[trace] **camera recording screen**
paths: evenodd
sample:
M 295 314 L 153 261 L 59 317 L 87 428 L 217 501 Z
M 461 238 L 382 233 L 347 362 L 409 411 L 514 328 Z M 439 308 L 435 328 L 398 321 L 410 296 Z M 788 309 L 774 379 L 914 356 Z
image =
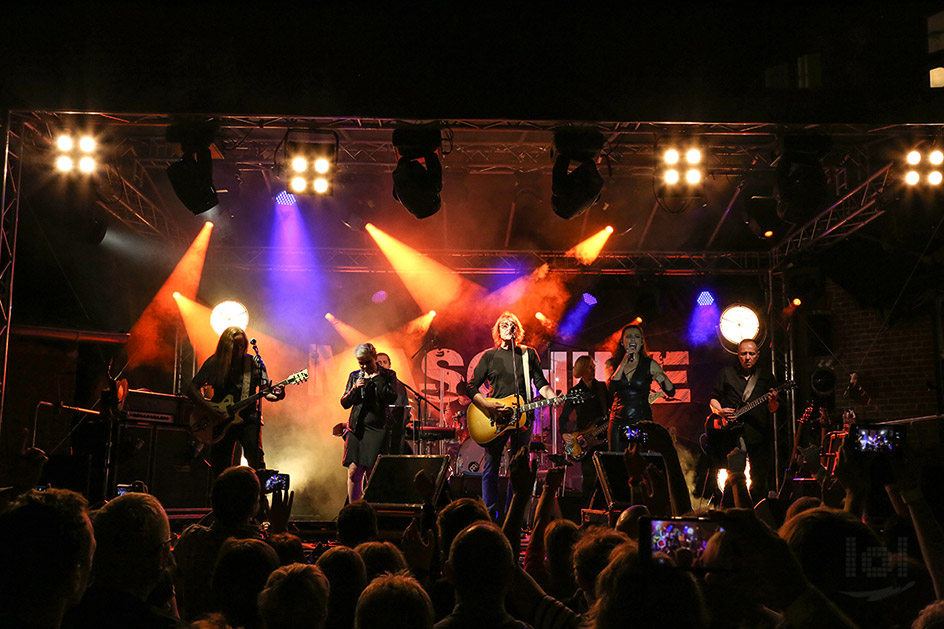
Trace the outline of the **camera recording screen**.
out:
M 630 443 L 645 443 L 647 439 L 646 433 L 644 429 L 631 426 L 626 428 L 625 434 Z
M 887 427 L 867 428 L 859 426 L 856 431 L 856 449 L 863 452 L 894 452 L 899 445 L 901 437 L 899 427 Z
M 276 473 L 268 478 L 265 483 L 265 493 L 271 493 L 275 491 L 284 491 L 288 489 L 289 483 L 289 474 Z
M 663 553 L 676 560 L 679 551 L 690 553 L 688 560 L 694 561 L 700 558 L 706 547 L 709 539 L 722 528 L 715 522 L 706 519 L 690 518 L 684 519 L 654 519 L 650 521 L 650 550 L 652 554 Z

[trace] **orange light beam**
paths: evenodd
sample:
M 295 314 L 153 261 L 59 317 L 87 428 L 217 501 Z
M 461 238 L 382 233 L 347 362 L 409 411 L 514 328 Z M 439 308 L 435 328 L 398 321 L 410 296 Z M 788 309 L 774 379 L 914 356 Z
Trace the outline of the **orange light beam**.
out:
M 583 265 L 589 265 L 593 263 L 599 255 L 613 231 L 612 226 L 608 226 L 599 232 L 579 243 L 565 253 L 566 255 L 573 256 Z
M 368 338 L 366 334 L 349 325 L 338 319 L 332 313 L 326 313 L 325 317 L 332 325 L 347 345 L 355 346 L 363 342 Z
M 439 263 L 434 261 L 384 232 L 369 222 L 365 228 L 375 241 L 398 275 L 417 304 L 424 310 L 445 310 L 453 301 L 475 299 L 485 291 L 482 287 L 461 277 L 458 273 Z
M 176 292 L 189 299 L 195 298 L 203 270 L 206 253 L 213 227 L 213 223 L 207 222 L 201 230 L 168 278 L 132 327 L 130 333 L 127 347 L 129 368 L 144 364 L 172 365 L 175 357 L 175 339 L 178 311 L 173 295 Z

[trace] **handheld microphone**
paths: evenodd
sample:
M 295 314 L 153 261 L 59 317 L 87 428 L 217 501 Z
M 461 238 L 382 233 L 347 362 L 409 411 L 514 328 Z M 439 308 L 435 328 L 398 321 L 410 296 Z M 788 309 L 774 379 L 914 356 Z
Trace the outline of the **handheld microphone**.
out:
M 258 341 L 254 338 L 251 338 L 250 341 L 249 341 L 252 346 L 256 346 L 257 342 Z

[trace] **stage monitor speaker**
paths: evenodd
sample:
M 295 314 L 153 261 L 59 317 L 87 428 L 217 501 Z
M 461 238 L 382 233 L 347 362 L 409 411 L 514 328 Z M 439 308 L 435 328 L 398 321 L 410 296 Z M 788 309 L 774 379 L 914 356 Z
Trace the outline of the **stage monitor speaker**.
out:
M 365 490 L 364 499 L 377 508 L 418 510 L 422 507 L 424 500 L 414 486 L 413 479 L 420 470 L 425 470 L 433 480 L 434 486 L 433 503 L 437 502 L 445 482 L 449 463 L 449 455 L 380 455 L 372 471 L 368 485 Z
M 197 452 L 188 429 L 182 427 L 157 425 L 155 429 L 154 455 L 150 488 L 151 494 L 158 498 L 166 509 L 178 508 L 207 508 L 211 479 L 211 469 L 206 460 Z
M 628 475 L 623 458 L 623 453 L 617 452 L 594 452 L 593 459 L 599 484 L 604 496 L 608 510 L 624 509 L 633 505 L 633 498 Z M 665 475 L 665 464 L 660 454 L 646 452 L 641 454 L 648 464 L 654 464 Z
M 118 436 L 113 446 L 114 450 L 113 455 L 115 459 L 115 480 L 117 484 L 130 484 L 136 481 L 143 482 L 150 487 L 151 473 L 151 463 L 153 447 L 153 426 L 148 424 L 124 423 L 119 425 Z

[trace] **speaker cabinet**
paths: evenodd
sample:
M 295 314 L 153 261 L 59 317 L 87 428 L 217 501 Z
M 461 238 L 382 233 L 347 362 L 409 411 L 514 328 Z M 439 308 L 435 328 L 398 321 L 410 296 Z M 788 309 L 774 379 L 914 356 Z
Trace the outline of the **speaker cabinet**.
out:
M 379 509 L 399 509 L 418 510 L 422 507 L 424 500 L 414 486 L 413 478 L 421 470 L 425 470 L 434 481 L 433 503 L 437 502 L 445 482 L 449 463 L 449 455 L 380 455 L 371 473 L 370 479 L 364 494 L 364 499 Z
M 633 504 L 633 498 L 628 475 L 623 459 L 623 453 L 617 452 L 594 452 L 593 457 L 599 485 L 603 493 L 606 504 L 607 510 L 611 511 L 625 509 Z M 647 452 L 642 454 L 648 464 L 653 464 L 665 474 L 665 464 L 660 454 Z
M 115 479 L 117 484 L 129 484 L 135 481 L 143 481 L 147 486 L 150 493 L 160 500 L 165 509 L 180 508 L 203 508 L 207 506 L 211 479 L 210 465 L 197 453 L 187 428 L 182 427 L 149 423 L 125 423 L 120 425 L 115 446 Z M 112 495 L 117 494 L 117 487 L 113 487 Z

